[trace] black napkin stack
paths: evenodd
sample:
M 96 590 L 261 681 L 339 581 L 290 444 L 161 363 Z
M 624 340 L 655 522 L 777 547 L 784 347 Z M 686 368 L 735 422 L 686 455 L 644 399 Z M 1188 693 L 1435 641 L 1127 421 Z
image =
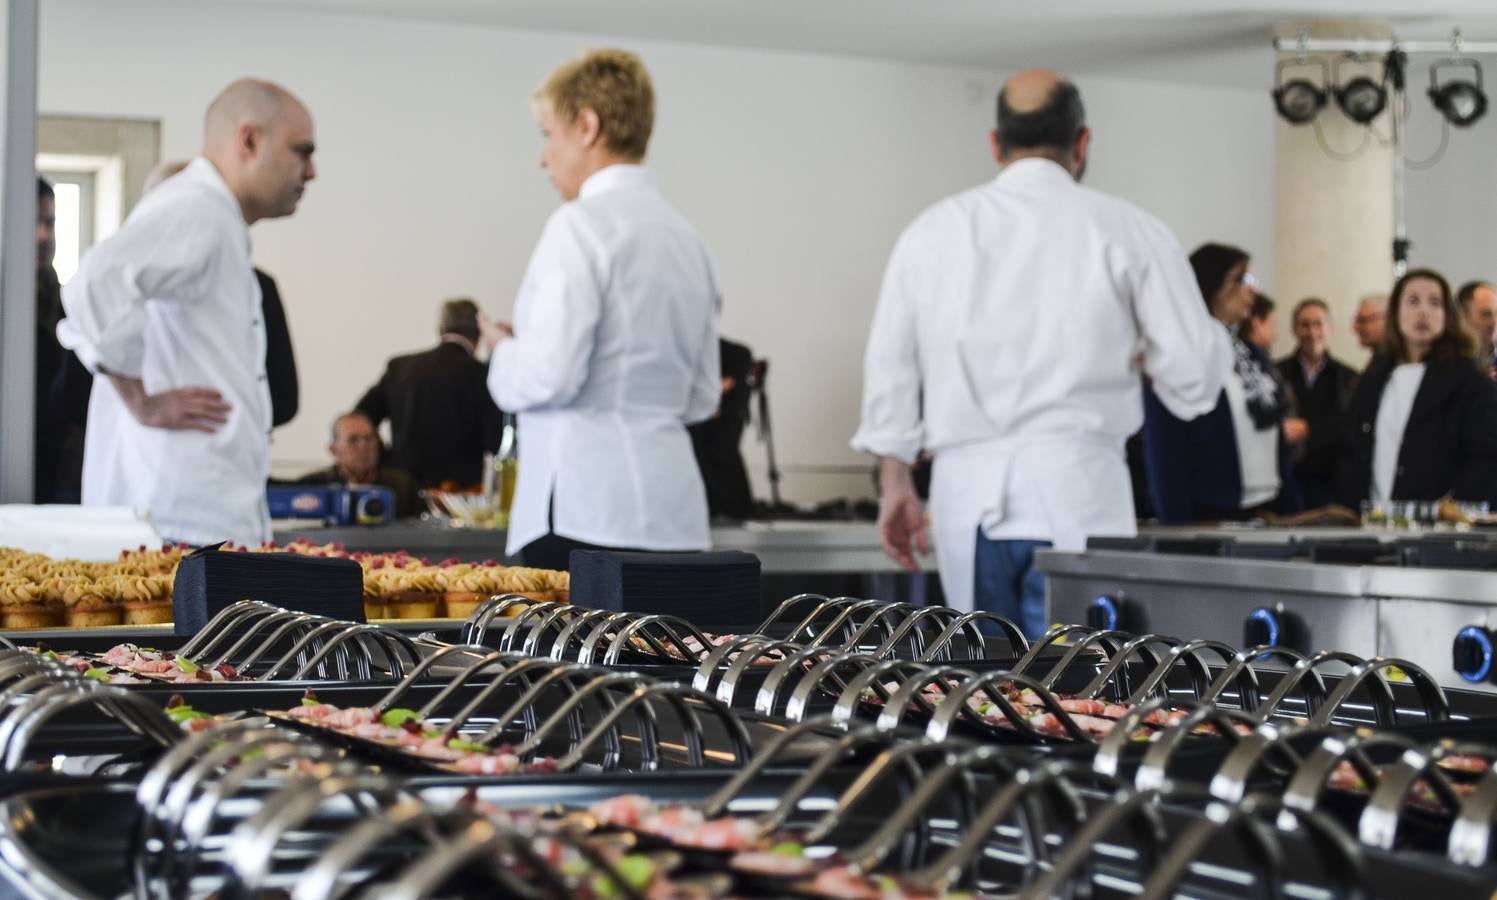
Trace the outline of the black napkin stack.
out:
M 362 569 L 350 559 L 311 557 L 286 553 L 220 552 L 214 544 L 187 555 L 179 563 L 174 584 L 174 629 L 177 634 L 193 635 L 221 610 L 242 599 L 258 600 L 287 609 L 353 622 L 364 622 Z
M 670 615 L 685 619 L 705 632 L 734 633 L 750 629 L 760 622 L 760 559 L 744 551 L 721 551 L 686 553 L 630 553 L 574 550 L 570 557 L 570 602 L 590 608 Z

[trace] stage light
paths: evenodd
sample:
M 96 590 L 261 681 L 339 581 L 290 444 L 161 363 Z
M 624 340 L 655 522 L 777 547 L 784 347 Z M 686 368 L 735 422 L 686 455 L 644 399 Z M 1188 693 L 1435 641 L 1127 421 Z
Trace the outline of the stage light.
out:
M 1431 65 L 1428 95 L 1435 106 L 1450 123 L 1459 127 L 1469 127 L 1481 118 L 1487 110 L 1488 101 L 1483 89 L 1483 75 L 1479 61 L 1467 59 L 1447 59 L 1437 61 Z M 1439 68 L 1471 67 L 1474 72 L 1474 80 L 1449 80 L 1442 85 L 1439 80 Z
M 1337 86 L 1334 94 L 1338 106 L 1351 120 L 1364 125 L 1371 124 L 1384 109 L 1387 103 L 1387 92 L 1383 84 L 1366 76 L 1357 76 L 1345 84 Z
M 1283 74 L 1286 67 L 1318 65 L 1322 72 L 1321 85 L 1328 81 L 1328 72 L 1324 60 L 1312 63 L 1301 60 L 1282 60 L 1276 66 L 1276 88 L 1271 92 L 1278 114 L 1293 125 L 1309 124 L 1327 103 L 1327 95 L 1322 87 L 1307 79 L 1299 78 L 1283 81 Z

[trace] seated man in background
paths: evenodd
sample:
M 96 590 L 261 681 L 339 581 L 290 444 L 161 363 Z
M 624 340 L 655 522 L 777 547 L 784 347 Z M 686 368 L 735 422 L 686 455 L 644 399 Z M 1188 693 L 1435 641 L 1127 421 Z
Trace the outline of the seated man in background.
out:
M 412 477 L 402 470 L 379 465 L 380 443 L 375 427 L 367 416 L 359 412 L 351 412 L 338 416 L 332 426 L 328 450 L 334 462 L 331 467 L 310 473 L 296 480 L 300 484 L 378 485 L 390 488 L 394 493 L 396 518 L 412 517 L 420 513 L 417 491 Z
M 481 483 L 483 455 L 498 448 L 501 434 L 501 415 L 486 386 L 487 368 L 474 358 L 479 334 L 477 305 L 470 299 L 454 299 L 442 304 L 438 345 L 428 350 L 391 359 L 380 381 L 368 390 L 355 408 L 377 426 L 388 418 L 391 424 L 391 465 L 411 474 L 420 488 L 439 486 L 474 487 Z

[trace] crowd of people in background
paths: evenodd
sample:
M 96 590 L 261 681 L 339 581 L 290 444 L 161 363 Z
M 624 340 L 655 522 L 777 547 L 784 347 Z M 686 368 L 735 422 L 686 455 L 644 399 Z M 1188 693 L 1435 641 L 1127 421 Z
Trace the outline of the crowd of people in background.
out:
M 1209 243 L 1191 253 L 1191 265 L 1210 314 L 1232 331 L 1234 347 L 1233 372 L 1211 413 L 1186 422 L 1173 416 L 1148 391 L 1140 467 L 1133 483 L 1147 494 L 1139 508 L 1166 525 L 1287 515 L 1337 504 L 1356 512 L 1366 502 L 1453 500 L 1497 504 L 1497 363 L 1497 291 L 1489 281 L 1469 281 L 1454 293 L 1444 276 L 1430 269 L 1409 270 L 1387 294 L 1361 297 L 1352 326 L 1360 345 L 1373 355 L 1361 373 L 1328 353 L 1333 324 L 1330 304 L 1318 297 L 1303 298 L 1288 316 L 1296 350 L 1273 364 L 1268 358 L 1276 337 L 1275 302 L 1258 291 L 1246 251 Z

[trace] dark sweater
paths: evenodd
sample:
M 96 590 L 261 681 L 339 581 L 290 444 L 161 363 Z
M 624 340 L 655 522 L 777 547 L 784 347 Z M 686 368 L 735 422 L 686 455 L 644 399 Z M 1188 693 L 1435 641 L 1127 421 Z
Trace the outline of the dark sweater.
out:
M 1458 500 L 1497 504 L 1497 386 L 1469 359 L 1427 364 L 1401 441 L 1391 498 L 1410 501 L 1435 500 L 1449 495 Z M 1348 410 L 1347 450 L 1338 469 L 1336 484 L 1338 500 L 1354 509 L 1370 495 L 1377 415 L 1384 390 L 1396 365 L 1389 359 L 1377 356 L 1362 375 Z
M 1216 406 L 1203 416 L 1188 421 L 1177 418 L 1162 403 L 1150 387 L 1145 389 L 1144 458 L 1155 517 L 1163 524 L 1180 524 L 1241 517 L 1242 484 L 1240 462 L 1234 425 L 1225 390 L 1219 396 Z M 1289 455 L 1280 430 L 1279 455 L 1280 493 L 1271 505 L 1278 512 L 1297 512 L 1301 504 L 1289 466 Z M 1252 351 L 1267 369 L 1267 356 L 1254 347 Z

